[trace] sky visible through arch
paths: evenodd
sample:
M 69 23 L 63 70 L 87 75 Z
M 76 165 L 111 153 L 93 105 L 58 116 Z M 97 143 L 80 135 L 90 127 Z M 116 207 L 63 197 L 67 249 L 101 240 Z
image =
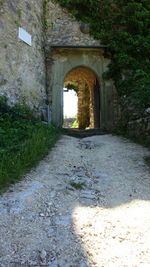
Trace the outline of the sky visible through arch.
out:
M 64 91 L 63 101 L 64 113 L 64 118 L 73 118 L 77 117 L 77 107 L 78 99 L 77 94 L 72 90 L 67 91 L 69 92 Z

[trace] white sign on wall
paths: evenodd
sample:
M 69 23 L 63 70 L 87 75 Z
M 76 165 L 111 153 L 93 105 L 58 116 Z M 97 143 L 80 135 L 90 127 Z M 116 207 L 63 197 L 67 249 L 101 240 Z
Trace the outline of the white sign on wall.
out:
M 20 39 L 29 45 L 32 46 L 32 38 L 30 34 L 23 29 L 24 28 L 19 27 L 19 36 L 18 34 L 19 39 Z

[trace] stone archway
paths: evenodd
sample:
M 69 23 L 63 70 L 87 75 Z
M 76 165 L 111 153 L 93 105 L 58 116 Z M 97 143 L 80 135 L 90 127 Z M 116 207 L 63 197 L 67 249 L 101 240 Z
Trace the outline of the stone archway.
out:
M 104 50 L 101 48 L 85 48 L 63 47 L 52 47 L 50 53 L 51 58 L 47 63 L 47 88 L 49 107 L 49 114 L 50 122 L 55 125 L 61 127 L 63 124 L 63 86 L 67 75 L 71 70 L 75 69 L 80 66 L 91 70 L 95 75 L 97 79 L 97 84 L 100 84 L 100 112 L 98 120 L 100 121 L 100 129 L 112 129 L 114 122 L 114 87 L 112 81 L 103 81 L 103 74 L 107 69 L 107 67 L 110 61 L 104 57 Z M 95 95 L 95 103 L 97 97 Z
M 99 83 L 95 74 L 92 70 L 86 67 L 80 66 L 78 66 L 67 74 L 64 81 L 64 87 L 68 88 L 69 87 L 73 87 L 77 88 L 78 104 L 77 118 L 78 124 L 79 129 L 92 128 L 100 128 L 100 88 Z

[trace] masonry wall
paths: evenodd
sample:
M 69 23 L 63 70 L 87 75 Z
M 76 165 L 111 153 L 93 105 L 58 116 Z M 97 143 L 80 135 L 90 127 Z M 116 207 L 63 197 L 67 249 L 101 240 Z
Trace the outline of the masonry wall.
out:
M 27 0 L 0 0 L 0 94 L 6 95 L 9 99 L 9 103 L 16 103 L 27 104 L 33 109 L 40 115 L 43 111 L 45 107 L 46 94 L 45 85 L 45 68 L 44 49 L 43 51 L 44 43 L 44 35 L 41 20 L 42 15 L 43 11 L 42 0 L 34 1 L 36 0 L 25 1 Z M 32 45 L 31 47 L 22 41 L 18 37 L 18 28 L 19 26 L 26 30 L 26 31 L 32 35 Z
M 60 93 L 63 87 L 63 81 L 67 72 L 74 67 L 83 66 L 91 68 L 96 73 L 100 80 L 102 91 L 102 102 L 101 104 L 103 112 L 101 120 L 108 125 L 112 124 L 113 116 L 111 111 L 113 103 L 112 92 L 112 82 L 103 82 L 102 75 L 107 68 L 109 60 L 104 58 L 104 49 L 95 48 L 100 45 L 99 41 L 95 40 L 87 33 L 83 33 L 80 28 L 81 24 L 72 16 L 53 1 L 49 1 L 45 11 L 45 19 L 43 24 L 43 0 L 0 0 L 0 94 L 7 96 L 11 104 L 17 103 L 29 105 L 37 114 L 50 122 L 53 121 L 61 122 L 62 118 L 61 109 L 62 111 L 62 94 Z M 81 49 L 82 51 L 73 50 L 73 54 L 68 50 L 62 55 L 60 50 L 55 54 L 51 45 L 57 45 L 62 47 L 66 45 L 75 46 L 93 46 L 96 51 L 91 48 Z M 18 38 L 18 28 L 21 27 L 32 35 L 32 47 L 25 43 Z M 47 28 L 43 29 L 45 25 Z M 104 111 L 107 107 L 106 112 Z
M 100 43 L 99 41 L 95 40 L 88 34 L 82 33 L 80 29 L 80 25 L 81 25 L 72 15 L 67 12 L 67 10 L 61 8 L 60 5 L 50 0 L 48 4 L 47 11 L 47 20 L 48 24 L 47 37 L 47 44 L 49 45 L 53 44 L 58 45 L 99 45 Z

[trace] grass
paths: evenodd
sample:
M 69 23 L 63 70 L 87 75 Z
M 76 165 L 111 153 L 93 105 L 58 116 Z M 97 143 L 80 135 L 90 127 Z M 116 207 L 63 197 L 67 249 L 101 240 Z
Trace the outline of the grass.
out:
M 55 143 L 58 138 L 59 134 L 59 133 L 55 128 L 48 126 L 39 125 L 39 126 L 35 128 L 30 138 L 22 143 L 18 144 L 18 148 L 16 152 L 10 149 L 10 151 L 5 152 L 5 151 L 0 153 L 1 158 L 0 159 L 0 191 L 2 191 L 11 184 L 16 182 L 19 178 L 33 167 L 47 154 L 49 150 Z
M 77 128 L 78 130 L 79 124 L 78 126 L 78 122 L 79 121 L 75 120 L 71 127 L 72 128 Z
M 73 182 L 70 182 L 70 185 L 76 189 L 79 190 L 84 189 L 82 188 L 86 185 L 85 184 L 84 182 L 81 183 L 80 181 L 79 183 L 75 182 L 71 181 Z
M 0 193 L 6 190 L 10 184 L 12 184 L 19 180 L 22 176 L 39 162 L 49 151 L 49 150 L 55 143 L 59 137 L 60 133 L 55 127 L 46 125 L 41 122 L 34 119 L 29 110 L 22 106 L 9 107 L 6 102 L 0 101 Z

